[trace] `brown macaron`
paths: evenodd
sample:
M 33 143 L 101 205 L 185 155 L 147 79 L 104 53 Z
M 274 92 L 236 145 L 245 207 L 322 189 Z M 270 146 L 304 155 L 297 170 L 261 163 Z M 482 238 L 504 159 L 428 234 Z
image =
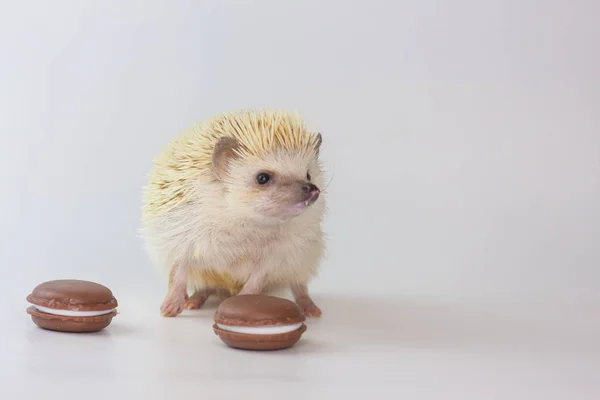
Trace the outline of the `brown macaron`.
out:
M 215 323 L 213 327 L 214 331 L 224 343 L 233 348 L 252 350 L 276 350 L 290 347 L 297 343 L 306 329 L 305 317 L 297 304 L 287 299 L 264 295 L 237 295 L 224 300 L 219 306 L 214 316 Z
M 33 305 L 26 309 L 35 324 L 42 328 L 56 331 L 69 332 L 92 332 L 99 331 L 107 327 L 117 313 L 116 309 L 118 304 L 110 289 L 98 283 L 80 280 L 55 280 L 41 283 L 33 289 L 32 293 L 27 296 L 27 301 Z

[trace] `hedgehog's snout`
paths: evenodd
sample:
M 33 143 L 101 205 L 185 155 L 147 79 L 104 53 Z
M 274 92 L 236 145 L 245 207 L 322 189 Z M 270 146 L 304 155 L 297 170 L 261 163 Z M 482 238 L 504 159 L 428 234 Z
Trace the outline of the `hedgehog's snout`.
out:
M 320 192 L 319 188 L 315 185 L 311 183 L 305 183 L 307 184 L 303 184 L 301 187 L 302 192 L 306 194 L 315 193 L 320 193 Z
M 307 205 L 309 205 L 315 202 L 318 198 L 320 194 L 320 189 L 315 185 L 311 183 L 306 183 L 301 186 L 301 190 L 303 195 L 303 202 Z

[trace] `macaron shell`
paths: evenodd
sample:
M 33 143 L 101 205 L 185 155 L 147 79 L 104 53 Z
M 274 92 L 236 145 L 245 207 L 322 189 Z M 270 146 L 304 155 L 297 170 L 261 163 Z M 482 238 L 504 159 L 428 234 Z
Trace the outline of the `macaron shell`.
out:
M 236 295 L 225 300 L 220 304 L 214 316 L 215 322 L 223 325 L 246 326 L 287 325 L 306 321 L 305 317 L 297 304 L 289 300 L 273 296 L 257 295 Z
M 285 349 L 291 347 L 298 342 L 300 338 L 307 328 L 304 324 L 298 329 L 289 333 L 269 335 L 257 335 L 231 332 L 220 329 L 215 323 L 213 329 L 216 335 L 227 345 L 233 348 L 248 350 L 276 350 Z
M 117 315 L 116 311 L 105 315 L 90 317 L 73 317 L 61 316 L 39 312 L 34 306 L 27 307 L 27 313 L 31 315 L 32 321 L 41 328 L 55 331 L 81 333 L 86 332 L 94 332 L 99 331 L 107 327 L 112 322 L 112 318 Z
M 31 294 L 27 296 L 27 301 L 32 304 L 54 309 L 59 309 L 75 311 L 99 311 L 113 309 L 118 306 L 117 300 L 115 299 L 111 290 L 104 286 L 93 282 L 77 280 L 56 280 L 43 283 L 35 287 Z

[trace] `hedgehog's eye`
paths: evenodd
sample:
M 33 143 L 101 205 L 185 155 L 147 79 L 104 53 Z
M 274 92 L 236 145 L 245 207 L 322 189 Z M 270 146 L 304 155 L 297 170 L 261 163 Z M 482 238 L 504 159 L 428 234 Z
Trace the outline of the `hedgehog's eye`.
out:
M 306 177 L 308 181 L 311 181 L 311 176 L 309 172 L 308 171 Z
M 261 173 L 257 175 L 256 180 L 259 185 L 264 185 L 269 182 L 271 178 L 269 174 L 265 173 Z

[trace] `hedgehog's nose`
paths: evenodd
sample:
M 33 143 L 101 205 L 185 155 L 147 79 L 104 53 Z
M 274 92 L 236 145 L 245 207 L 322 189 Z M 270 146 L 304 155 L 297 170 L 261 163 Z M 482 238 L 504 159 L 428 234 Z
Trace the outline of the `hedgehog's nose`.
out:
M 311 183 L 307 183 L 302 185 L 301 189 L 304 194 L 316 195 L 320 193 L 320 192 L 319 188 L 315 185 Z
M 301 185 L 301 188 L 303 200 L 308 205 L 312 204 L 318 199 L 320 192 L 319 188 L 316 185 L 309 183 Z

